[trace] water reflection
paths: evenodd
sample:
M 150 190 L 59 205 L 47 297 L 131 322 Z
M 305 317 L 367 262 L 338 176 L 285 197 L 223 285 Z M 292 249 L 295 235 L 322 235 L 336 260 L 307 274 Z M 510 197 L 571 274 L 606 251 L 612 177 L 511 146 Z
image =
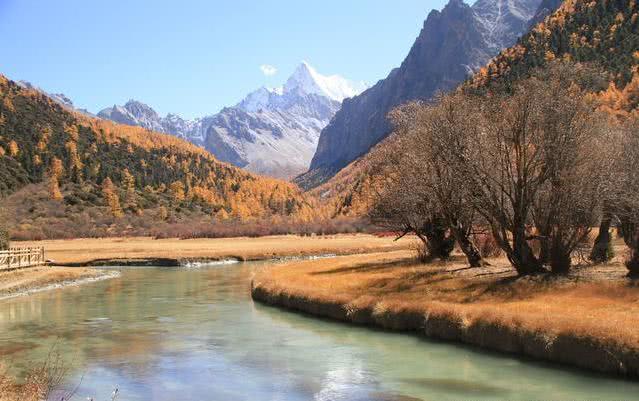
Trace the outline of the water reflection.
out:
M 163 268 L 125 269 L 121 278 L 0 303 L 0 357 L 19 373 L 26 369 L 30 360 L 42 360 L 54 344 L 74 370 L 69 382 L 75 385 L 84 374 L 78 400 L 88 396 L 104 399 L 117 385 L 126 400 L 373 400 L 377 401 L 535 399 L 628 399 L 638 393 L 639 385 L 478 352 L 465 348 L 427 341 L 413 336 L 393 334 L 313 319 L 252 303 L 248 294 L 250 278 L 256 269 L 268 268 L 262 264 L 239 264 L 195 269 L 175 269 Z

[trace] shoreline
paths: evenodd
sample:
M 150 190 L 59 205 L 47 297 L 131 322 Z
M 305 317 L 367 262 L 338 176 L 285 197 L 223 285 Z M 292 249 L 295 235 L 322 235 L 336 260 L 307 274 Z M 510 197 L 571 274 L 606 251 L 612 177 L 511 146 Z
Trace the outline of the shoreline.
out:
M 251 262 L 283 262 L 313 260 L 331 258 L 341 256 L 352 256 L 366 253 L 347 253 L 331 253 L 292 255 L 274 256 L 256 256 L 247 258 L 230 256 L 230 257 L 219 258 L 215 257 L 185 258 L 117 258 L 97 259 L 74 263 L 56 264 L 54 261 L 50 266 L 61 267 L 70 267 L 74 268 L 85 267 L 146 267 L 150 266 L 159 267 L 186 267 L 186 268 L 210 265 L 222 265 Z M 371 253 L 376 252 L 373 249 Z
M 405 238 L 397 242 L 391 237 L 383 237 L 367 234 L 338 234 L 322 236 L 279 236 L 226 238 L 176 239 L 156 239 L 144 237 L 95 238 L 14 242 L 17 247 L 45 247 L 46 258 L 52 260 L 52 265 L 76 267 L 119 265 L 124 266 L 148 266 L 153 265 L 175 267 L 191 263 L 208 263 L 235 260 L 243 262 L 269 260 L 292 260 L 320 255 L 348 255 L 411 249 L 413 238 Z
M 41 285 L 29 286 L 23 289 L 19 289 L 14 292 L 11 292 L 7 294 L 0 293 L 0 302 L 16 298 L 29 296 L 34 294 L 68 288 L 69 287 L 76 287 L 87 284 L 118 278 L 122 275 L 118 270 L 111 270 L 109 271 L 103 271 L 93 276 L 82 277 L 60 281 L 56 281 L 49 283 L 45 283 Z
M 327 293 L 323 292 L 318 277 L 354 269 L 353 264 L 335 261 L 332 266 L 322 266 L 318 264 L 302 263 L 277 268 L 254 277 L 251 284 L 251 295 L 254 301 L 271 306 L 350 324 L 380 328 L 386 330 L 408 333 L 443 341 L 466 344 L 487 350 L 510 354 L 635 380 L 639 378 L 639 348 L 630 344 L 628 339 L 612 339 L 595 330 L 585 332 L 579 328 L 566 328 L 554 320 L 562 317 L 554 315 L 552 310 L 546 311 L 550 324 L 546 327 L 538 325 L 523 309 L 519 312 L 515 309 L 515 319 L 508 318 L 509 310 L 503 312 L 500 304 L 487 305 L 438 301 L 413 303 L 393 297 L 398 293 L 380 295 L 368 290 L 350 293 L 346 290 L 354 288 L 354 274 L 371 274 L 372 269 L 386 269 L 389 264 L 368 265 L 362 264 L 367 272 L 350 273 L 322 280 L 332 280 Z M 610 326 L 610 331 L 615 330 L 616 318 L 612 316 L 607 320 L 601 320 L 602 327 Z M 388 280 L 380 278 L 377 271 L 376 281 L 385 284 L 380 291 L 388 291 Z

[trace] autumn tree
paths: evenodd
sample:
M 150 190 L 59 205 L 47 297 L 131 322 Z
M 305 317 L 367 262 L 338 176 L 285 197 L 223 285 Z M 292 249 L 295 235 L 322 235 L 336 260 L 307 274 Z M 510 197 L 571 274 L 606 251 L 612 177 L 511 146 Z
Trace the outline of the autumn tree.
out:
M 135 206 L 136 202 L 135 179 L 126 167 L 122 172 L 122 186 L 125 193 L 125 204 L 128 206 Z
M 63 197 L 59 187 L 59 182 L 64 171 L 63 165 L 61 160 L 55 157 L 54 157 L 51 162 L 50 166 L 47 173 L 47 187 L 50 199 L 55 200 L 61 200 Z
M 17 157 L 19 153 L 19 147 L 16 141 L 12 140 L 9 143 L 9 152 L 10 156 L 15 157 Z
M 178 204 L 182 202 L 186 199 L 185 191 L 185 187 L 183 183 L 180 181 L 176 181 L 170 184 L 169 188 L 171 197 L 174 203 Z
M 114 217 L 118 218 L 123 216 L 123 212 L 121 207 L 117 190 L 111 179 L 107 177 L 102 184 L 102 194 L 104 198 L 105 202 L 109 209 L 111 213 Z

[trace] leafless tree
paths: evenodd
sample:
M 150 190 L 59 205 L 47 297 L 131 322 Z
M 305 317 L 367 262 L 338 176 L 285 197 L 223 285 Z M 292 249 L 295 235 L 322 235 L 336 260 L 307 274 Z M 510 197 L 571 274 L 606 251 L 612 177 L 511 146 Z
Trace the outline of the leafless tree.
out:
M 566 271 L 570 265 L 570 255 L 586 238 L 599 210 L 600 171 L 591 155 L 601 132 L 594 123 L 593 109 L 586 100 L 584 93 L 565 76 L 566 71 L 562 69 L 540 77 L 535 76 L 518 83 L 508 95 L 494 93 L 476 98 L 468 108 L 469 117 L 476 128 L 456 133 L 445 155 L 448 160 L 464 178 L 475 209 L 488 223 L 495 238 L 519 274 L 529 274 L 544 271 L 543 266 L 547 261 L 555 272 Z M 533 239 L 543 244 L 541 254 L 535 254 L 531 246 Z
M 434 198 L 430 194 L 423 191 L 422 180 L 424 176 L 416 175 L 405 170 L 406 164 L 405 148 L 408 144 L 407 138 L 396 133 L 381 146 L 374 150 L 368 171 L 375 185 L 374 204 L 369 213 L 370 220 L 378 226 L 391 231 L 398 232 L 400 237 L 410 233 L 415 234 L 422 242 L 427 251 L 427 257 L 444 259 L 448 258 L 454 247 L 454 239 L 449 235 L 447 227 L 438 212 Z
M 630 276 L 639 276 L 639 176 L 636 169 L 639 164 L 639 119 L 636 115 L 627 120 L 622 128 L 618 131 L 617 142 L 613 155 L 614 161 L 610 183 L 606 193 L 606 200 L 610 210 L 620 221 L 620 231 L 625 243 L 630 248 L 630 254 L 626 263 Z
M 455 165 L 449 163 L 444 154 L 456 144 L 450 140 L 461 132 L 469 133 L 475 128 L 468 116 L 468 107 L 473 107 L 466 97 L 455 95 L 445 97 L 441 95 L 433 106 L 416 103 L 407 105 L 397 110 L 391 115 L 399 131 L 404 137 L 406 143 L 402 152 L 403 160 L 403 172 L 419 178 L 419 183 L 410 189 L 423 197 L 428 196 L 432 199 L 434 210 L 466 256 L 471 267 L 482 266 L 482 258 L 480 252 L 470 239 L 478 216 L 471 205 L 469 192 L 464 184 L 465 177 L 455 169 Z

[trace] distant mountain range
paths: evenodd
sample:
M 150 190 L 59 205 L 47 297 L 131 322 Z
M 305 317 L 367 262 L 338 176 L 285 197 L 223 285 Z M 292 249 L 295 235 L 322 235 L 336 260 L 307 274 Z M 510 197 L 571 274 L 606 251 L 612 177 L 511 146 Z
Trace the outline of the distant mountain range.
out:
M 296 179 L 297 183 L 308 189 L 316 186 L 329 179 L 337 172 L 359 157 L 366 153 L 389 134 L 391 130 L 387 115 L 393 108 L 411 100 L 430 100 L 438 91 L 449 91 L 485 64 L 502 49 L 515 43 L 518 37 L 525 33 L 534 19 L 543 19 L 558 3 L 554 0 L 545 0 L 543 5 L 540 0 L 478 0 L 472 7 L 459 0 L 451 0 L 442 10 L 430 12 L 419 35 L 405 60 L 384 79 L 358 96 L 346 100 L 329 125 L 322 131 L 316 152 L 312 160 L 310 170 Z
M 193 120 L 186 120 L 175 114 L 162 117 L 152 107 L 132 99 L 123 106 L 115 105 L 98 112 L 99 117 L 124 124 L 142 127 L 150 130 L 172 134 L 204 147 L 222 161 L 228 162 L 253 172 L 280 178 L 291 178 L 307 170 L 316 148 L 320 133 L 340 107 L 343 100 L 361 93 L 367 86 L 363 83 L 355 83 L 338 76 L 326 76 L 319 74 L 309 63 L 302 62 L 282 87 L 273 89 L 263 87 L 251 93 L 235 106 L 225 108 L 216 114 Z
M 461 0 L 451 0 L 442 10 L 430 12 L 418 37 L 402 64 L 370 89 L 364 83 L 354 83 L 338 76 L 323 76 L 306 62 L 301 63 L 282 87 L 273 89 L 263 87 L 249 94 L 240 102 L 217 113 L 188 121 L 175 113 L 161 116 L 150 106 L 135 100 L 101 110 L 97 115 L 101 118 L 173 135 L 203 147 L 221 160 L 260 174 L 289 179 L 301 174 L 294 180 L 301 186 L 308 189 L 326 181 L 338 171 L 367 152 L 389 134 L 391 128 L 386 116 L 394 107 L 412 100 L 430 100 L 437 92 L 451 90 L 505 48 L 511 45 L 537 21 L 541 20 L 558 6 L 560 0 L 479 0 L 470 7 Z M 73 103 L 63 94 L 48 94 L 64 107 L 73 107 Z

